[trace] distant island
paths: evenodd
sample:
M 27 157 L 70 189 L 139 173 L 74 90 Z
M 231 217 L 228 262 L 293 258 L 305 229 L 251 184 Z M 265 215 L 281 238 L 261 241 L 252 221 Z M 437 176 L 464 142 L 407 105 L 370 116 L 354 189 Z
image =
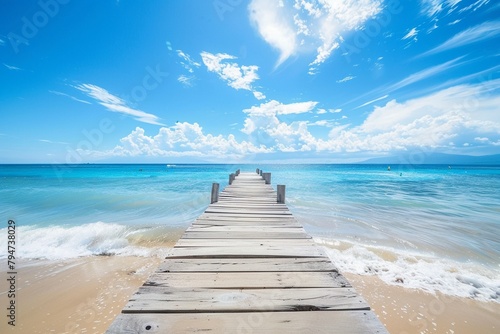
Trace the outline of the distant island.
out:
M 408 153 L 392 156 L 373 158 L 360 162 L 363 164 L 434 164 L 457 165 L 500 165 L 500 154 L 493 155 L 477 156 L 458 155 L 439 153 L 429 153 L 421 152 L 419 153 Z

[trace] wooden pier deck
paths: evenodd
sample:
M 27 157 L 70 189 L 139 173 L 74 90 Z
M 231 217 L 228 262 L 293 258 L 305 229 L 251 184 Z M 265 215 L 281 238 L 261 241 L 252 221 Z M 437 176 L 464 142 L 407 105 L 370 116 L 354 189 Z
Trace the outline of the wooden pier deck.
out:
M 276 191 L 256 173 L 240 173 L 233 182 L 220 193 L 219 201 L 210 205 L 206 210 L 186 231 L 165 260 L 131 299 L 109 328 L 107 333 L 309 333 L 388 333 L 364 300 L 338 271 L 321 248 L 316 245 L 284 204 L 278 204 Z

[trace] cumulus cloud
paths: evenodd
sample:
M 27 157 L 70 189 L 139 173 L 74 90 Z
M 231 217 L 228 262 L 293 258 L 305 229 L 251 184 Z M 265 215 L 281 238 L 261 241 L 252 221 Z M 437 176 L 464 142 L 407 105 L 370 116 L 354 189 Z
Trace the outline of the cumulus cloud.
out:
M 202 60 L 209 71 L 215 73 L 231 87 L 237 90 L 241 89 L 251 91 L 258 100 L 265 99 L 265 95 L 255 89 L 252 85 L 259 77 L 257 73 L 259 67 L 255 65 L 247 66 L 241 66 L 234 62 L 229 62 L 226 60 L 233 60 L 238 58 L 231 55 L 223 53 L 213 54 L 206 52 L 201 53 Z
M 338 48 L 346 33 L 362 29 L 365 22 L 374 17 L 382 10 L 382 0 L 295 0 L 294 3 L 263 0 L 252 0 L 249 6 L 249 13 L 250 19 L 263 39 L 280 53 L 276 66 L 280 65 L 290 57 L 302 53 L 310 53 L 313 49 L 317 55 L 310 63 L 309 73 L 314 74 L 320 65 L 328 59 L 334 50 Z
M 110 111 L 120 113 L 129 116 L 131 116 L 135 119 L 141 122 L 158 125 L 164 125 L 160 122 L 160 118 L 152 114 L 147 113 L 143 111 L 129 107 L 124 100 L 110 93 L 105 89 L 95 85 L 91 84 L 80 84 L 73 87 L 83 92 L 88 96 L 96 100 L 100 104 Z
M 134 157 L 138 156 L 157 157 L 199 157 L 213 160 L 223 158 L 240 158 L 250 154 L 263 153 L 268 153 L 273 150 L 262 146 L 258 147 L 246 141 L 237 141 L 232 134 L 225 136 L 219 135 L 205 134 L 201 126 L 196 123 L 185 123 L 177 123 L 171 127 L 161 127 L 156 135 L 147 135 L 144 129 L 140 127 L 136 127 L 131 133 L 120 140 L 120 144 L 111 150 L 107 151 L 89 151 L 81 150 L 80 154 L 84 156 L 101 157 Z
M 316 112 L 320 114 L 325 114 L 326 109 L 315 110 L 317 103 L 313 101 L 285 104 L 275 100 L 242 110 L 246 117 L 240 134 L 245 140 L 237 139 L 237 135 L 214 135 L 205 133 L 198 123 L 178 123 L 171 127 L 162 127 L 157 134 L 147 135 L 143 129 L 138 127 L 127 136 L 112 150 L 104 152 L 86 152 L 94 156 L 146 156 L 173 157 L 188 156 L 192 157 L 243 158 L 253 154 L 262 153 L 291 152 L 327 153 L 336 152 L 386 152 L 401 150 L 463 147 L 465 145 L 483 147 L 500 145 L 500 115 L 497 111 L 500 104 L 500 78 L 478 84 L 464 84 L 451 87 L 417 98 L 405 101 L 392 100 L 373 109 L 363 123 L 357 125 L 347 124 L 340 124 L 334 120 L 302 121 L 289 121 L 291 115 Z M 318 134 L 318 127 L 330 127 L 328 136 Z M 337 112 L 331 108 L 329 112 Z

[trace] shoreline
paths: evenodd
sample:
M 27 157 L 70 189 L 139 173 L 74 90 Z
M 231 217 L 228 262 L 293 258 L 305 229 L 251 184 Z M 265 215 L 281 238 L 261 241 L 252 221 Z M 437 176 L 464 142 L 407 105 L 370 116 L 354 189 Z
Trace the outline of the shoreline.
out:
M 157 257 L 115 256 L 92 256 L 60 261 L 30 261 L 19 267 L 18 294 L 17 298 L 18 310 L 16 327 L 8 326 L 6 320 L 0 323 L 1 333 L 104 333 L 132 295 L 163 260 Z M 497 316 L 500 312 L 500 303 L 490 302 L 480 302 L 465 298 L 452 297 L 439 294 L 434 295 L 424 292 L 387 284 L 375 276 L 365 276 L 348 273 L 342 273 L 370 305 L 390 333 L 408 334 L 413 333 L 496 333 L 500 327 L 500 321 Z M 0 293 L 1 306 L 6 305 L 6 283 L 2 282 Z

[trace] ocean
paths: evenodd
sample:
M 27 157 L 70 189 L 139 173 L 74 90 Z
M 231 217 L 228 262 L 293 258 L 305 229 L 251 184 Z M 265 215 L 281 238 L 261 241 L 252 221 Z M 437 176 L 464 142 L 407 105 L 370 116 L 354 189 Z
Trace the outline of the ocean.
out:
M 222 190 L 228 183 L 228 175 L 237 169 L 254 172 L 257 167 L 272 174 L 272 185 L 286 184 L 286 204 L 318 244 L 322 244 L 340 271 L 364 275 L 376 275 L 387 283 L 425 291 L 500 303 L 500 166 L 392 165 L 389 171 L 386 165 L 320 165 L 246 165 L 86 164 L 82 165 L 0 165 L 0 251 L 0 259 L 7 257 L 8 219 L 15 221 L 17 243 L 16 256 L 27 261 L 46 260 L 56 261 L 86 256 L 105 255 L 164 256 L 168 250 L 161 246 L 178 239 L 182 233 L 209 205 L 212 182 L 219 182 Z

